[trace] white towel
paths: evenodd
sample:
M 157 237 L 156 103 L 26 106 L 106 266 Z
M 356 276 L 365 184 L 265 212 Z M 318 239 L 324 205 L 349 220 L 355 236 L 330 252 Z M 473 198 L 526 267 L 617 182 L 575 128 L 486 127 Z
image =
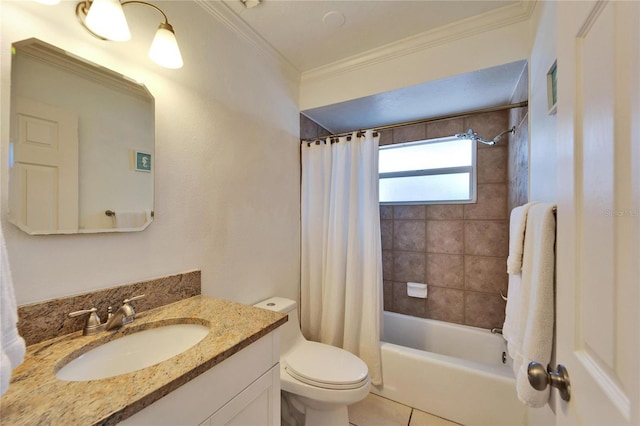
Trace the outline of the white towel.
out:
M 524 247 L 524 243 L 527 215 L 529 210 L 532 205 L 536 204 L 536 202 L 532 202 L 515 208 L 512 211 L 510 216 L 509 241 L 509 252 L 507 262 L 507 273 L 512 274 L 520 273 L 522 266 L 522 259 Z
M 0 328 L 1 332 L 0 337 L 0 395 L 2 395 L 8 390 L 11 378 L 12 370 L 23 362 L 26 348 L 24 339 L 18 334 L 17 327 L 18 316 L 17 315 L 17 307 L 5 244 L 4 238 L 0 226 Z
M 508 294 L 505 312 L 505 321 L 503 325 L 503 336 L 507 343 L 507 351 L 514 361 L 514 369 L 516 372 L 515 365 L 520 365 L 522 357 L 521 355 L 522 339 L 522 330 L 520 325 L 523 311 L 522 304 L 522 274 L 509 274 L 508 287 Z
M 139 211 L 115 211 L 115 220 L 116 228 L 121 229 L 139 228 L 145 225 L 150 215 L 146 210 Z
M 554 315 L 554 279 L 555 257 L 555 225 L 554 204 L 540 203 L 530 207 L 527 218 L 522 270 L 521 295 L 521 314 L 519 318 L 520 338 L 514 359 L 514 371 L 516 375 L 516 386 L 518 397 L 526 405 L 537 408 L 545 405 L 549 398 L 549 386 L 543 391 L 536 391 L 528 381 L 527 367 L 530 362 L 535 361 L 546 367 L 550 363 L 553 341 Z
M 521 297 L 521 278 L 522 259 L 524 248 L 524 242 L 526 227 L 527 215 L 530 208 L 536 202 L 532 202 L 513 209 L 510 216 L 509 253 L 507 261 L 507 273 L 509 274 L 508 287 L 508 295 L 505 312 L 505 320 L 503 326 L 503 336 L 507 342 L 509 355 L 516 361 L 520 353 L 518 349 L 521 345 L 520 326 L 520 316 L 522 312 Z

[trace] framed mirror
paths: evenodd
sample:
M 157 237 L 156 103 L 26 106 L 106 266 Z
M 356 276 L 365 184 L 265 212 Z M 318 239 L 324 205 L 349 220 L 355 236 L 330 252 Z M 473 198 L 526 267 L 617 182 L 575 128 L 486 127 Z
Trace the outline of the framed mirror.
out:
M 9 220 L 30 235 L 137 231 L 145 229 L 152 222 L 154 206 L 154 98 L 144 86 L 124 76 L 37 39 L 29 39 L 12 44 L 10 148 Z

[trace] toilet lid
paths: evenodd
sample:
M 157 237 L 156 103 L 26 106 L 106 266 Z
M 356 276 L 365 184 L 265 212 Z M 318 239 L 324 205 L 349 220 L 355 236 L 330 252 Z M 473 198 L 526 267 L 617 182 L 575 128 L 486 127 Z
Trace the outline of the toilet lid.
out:
M 305 383 L 322 388 L 333 389 L 352 389 L 360 387 L 368 378 L 368 368 L 362 360 L 345 350 L 328 345 L 315 342 L 304 342 L 285 356 L 285 370 L 293 377 Z

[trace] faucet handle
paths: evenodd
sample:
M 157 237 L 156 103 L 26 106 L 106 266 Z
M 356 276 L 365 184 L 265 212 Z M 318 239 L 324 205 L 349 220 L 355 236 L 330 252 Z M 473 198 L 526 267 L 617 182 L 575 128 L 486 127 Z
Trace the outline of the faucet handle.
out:
M 145 293 L 141 295 L 135 296 L 124 300 L 121 309 L 124 315 L 122 322 L 123 324 L 127 324 L 134 321 L 136 312 L 134 308 L 130 303 L 131 302 L 145 297 Z
M 125 299 L 123 302 L 123 304 L 126 304 L 133 301 L 141 299 L 145 297 L 145 294 L 143 294 L 141 295 L 135 296 L 128 299 Z
M 74 317 L 89 313 L 97 312 L 97 310 L 94 306 L 93 308 L 84 310 L 75 311 L 68 314 L 69 317 Z
M 68 314 L 69 317 L 76 317 L 85 314 L 90 314 L 87 320 L 87 325 L 88 325 L 93 322 L 97 323 L 94 325 L 98 325 L 100 324 L 100 320 L 95 307 L 92 307 L 94 308 L 83 310 L 75 311 Z M 95 324 L 90 324 L 93 325 Z
M 89 314 L 84 327 L 83 331 L 83 335 L 89 335 L 94 334 L 102 330 L 102 326 L 101 321 L 97 313 L 97 309 L 94 307 L 90 309 L 75 311 L 68 314 L 69 317 L 75 317 L 86 314 Z

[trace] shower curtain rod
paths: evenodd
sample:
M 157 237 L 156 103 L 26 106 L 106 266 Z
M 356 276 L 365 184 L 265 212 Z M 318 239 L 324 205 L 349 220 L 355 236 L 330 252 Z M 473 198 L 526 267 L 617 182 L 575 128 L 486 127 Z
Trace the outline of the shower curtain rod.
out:
M 461 113 L 448 114 L 430 118 L 405 122 L 381 126 L 373 127 L 373 131 L 378 131 L 411 125 L 420 124 L 441 120 L 466 116 L 475 114 L 499 111 L 509 109 L 527 107 L 528 105 L 528 101 L 521 101 L 523 102 L 514 103 L 506 105 L 473 110 Z M 355 130 L 312 138 L 301 139 L 301 143 L 309 143 L 329 137 L 331 138 L 350 135 L 355 132 L 363 132 L 367 129 L 359 129 Z

